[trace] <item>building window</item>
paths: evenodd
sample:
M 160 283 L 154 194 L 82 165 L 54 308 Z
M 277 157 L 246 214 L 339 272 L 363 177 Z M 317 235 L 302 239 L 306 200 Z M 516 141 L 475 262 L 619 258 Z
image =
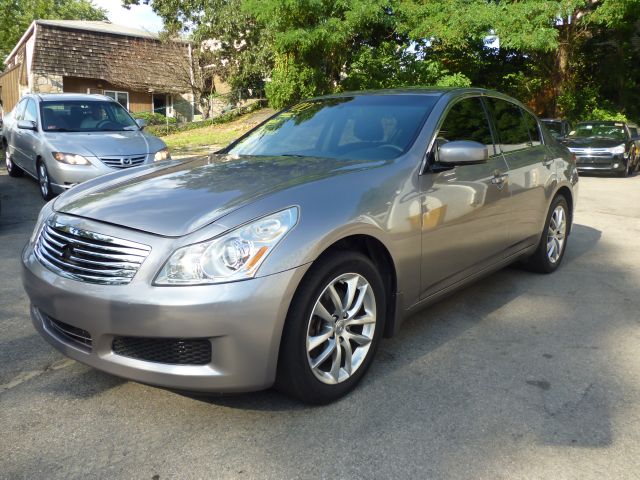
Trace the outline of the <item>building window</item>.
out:
M 104 95 L 109 97 L 115 100 L 128 110 L 129 110 L 129 96 L 128 92 L 115 91 L 105 90 Z

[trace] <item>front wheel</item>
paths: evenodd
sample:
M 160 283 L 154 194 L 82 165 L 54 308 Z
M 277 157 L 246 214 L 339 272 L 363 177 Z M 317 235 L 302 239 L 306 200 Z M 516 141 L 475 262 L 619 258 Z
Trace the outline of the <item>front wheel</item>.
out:
M 541 273 L 551 273 L 555 271 L 561 263 L 564 256 L 569 228 L 570 216 L 567 200 L 561 195 L 557 195 L 552 202 L 547 217 L 544 229 L 536 252 L 526 261 L 525 265 L 531 270 Z
M 51 184 L 49 175 L 46 166 L 45 162 L 42 160 L 38 162 L 37 171 L 38 177 L 38 181 L 42 198 L 47 201 L 54 197 L 51 188 Z
M 276 383 L 276 388 L 291 396 L 308 403 L 323 404 L 336 400 L 351 391 L 362 378 L 372 361 L 384 328 L 386 307 L 386 298 L 383 279 L 370 259 L 358 252 L 340 252 L 322 258 L 307 274 L 301 283 L 291 304 L 285 325 L 281 344 Z

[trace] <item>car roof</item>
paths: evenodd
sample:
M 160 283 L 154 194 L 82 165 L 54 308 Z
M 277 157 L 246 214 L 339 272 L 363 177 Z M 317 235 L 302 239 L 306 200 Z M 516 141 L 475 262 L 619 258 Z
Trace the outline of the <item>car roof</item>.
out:
M 99 101 L 110 102 L 115 101 L 111 98 L 103 95 L 93 94 L 62 93 L 57 93 L 55 94 L 31 94 L 29 95 L 37 98 L 43 102 L 68 101 Z
M 545 122 L 569 122 L 565 119 L 553 118 L 541 118 L 540 121 Z
M 622 121 L 602 120 L 591 120 L 587 121 L 584 121 L 580 122 L 579 121 L 577 125 L 594 123 L 597 123 L 605 125 L 609 125 L 613 126 L 615 125 L 619 126 L 620 124 L 627 125 L 628 125 L 628 122 Z
M 470 93 L 473 94 L 493 94 L 506 97 L 508 96 L 497 91 L 480 88 L 466 87 L 408 87 L 404 88 L 382 89 L 355 91 L 348 91 L 320 96 L 310 99 L 313 100 L 331 98 L 337 98 L 353 96 L 396 95 L 422 95 L 441 96 L 445 94 L 455 94 L 457 95 Z

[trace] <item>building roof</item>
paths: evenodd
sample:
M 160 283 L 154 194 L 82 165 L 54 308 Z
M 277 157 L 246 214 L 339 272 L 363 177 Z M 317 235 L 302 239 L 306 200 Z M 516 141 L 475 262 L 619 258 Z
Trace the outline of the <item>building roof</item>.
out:
M 46 25 L 79 30 L 91 31 L 121 35 L 157 39 L 158 35 L 149 31 L 144 30 L 122 25 L 114 24 L 108 21 L 65 20 L 36 20 L 35 23 L 42 25 Z

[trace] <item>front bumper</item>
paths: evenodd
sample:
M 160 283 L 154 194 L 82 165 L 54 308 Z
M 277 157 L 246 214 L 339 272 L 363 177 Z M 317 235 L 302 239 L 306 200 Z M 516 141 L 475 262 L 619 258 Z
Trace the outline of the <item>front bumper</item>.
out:
M 48 172 L 50 177 L 51 187 L 53 193 L 60 194 L 77 184 L 96 178 L 103 175 L 120 171 L 120 169 L 113 168 L 108 166 L 95 157 L 86 157 L 89 161 L 91 165 L 71 165 L 59 162 L 49 157 L 46 162 Z M 146 160 L 140 165 L 146 165 L 154 163 L 154 154 L 146 154 Z
M 577 155 L 576 158 L 576 165 L 579 172 L 588 173 L 620 173 L 625 171 L 627 163 L 627 159 L 623 155 L 607 156 L 599 156 Z
M 23 283 L 31 302 L 31 315 L 34 326 L 47 341 L 68 357 L 108 373 L 143 383 L 184 390 L 208 392 L 234 392 L 259 390 L 271 386 L 275 379 L 280 339 L 290 300 L 307 266 L 300 267 L 270 276 L 220 285 L 185 287 L 158 287 L 138 282 L 119 286 L 97 285 L 60 277 L 40 264 L 29 245 L 23 253 Z M 158 339 L 208 339 L 211 343 L 211 362 L 205 365 L 180 365 L 152 362 L 115 354 L 112 343 L 116 337 L 138 337 Z M 90 333 L 92 341 L 90 348 L 71 341 L 51 326 L 50 318 Z

